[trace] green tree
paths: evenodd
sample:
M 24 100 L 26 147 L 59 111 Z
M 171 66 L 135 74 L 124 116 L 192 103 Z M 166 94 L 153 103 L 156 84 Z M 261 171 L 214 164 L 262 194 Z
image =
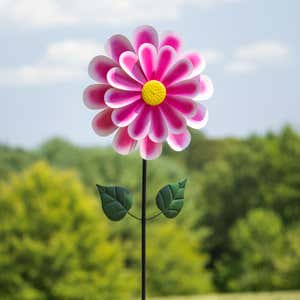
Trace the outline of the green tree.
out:
M 37 158 L 37 156 L 33 153 L 32 153 L 20 148 L 12 148 L 8 146 L 2 145 L 0 143 L 0 179 L 3 178 L 7 178 L 8 174 L 15 171 L 20 171 L 23 169 L 27 166 L 33 163 Z
M 238 221 L 248 220 L 249 212 L 260 208 L 276 215 L 282 224 L 281 237 L 286 248 L 272 264 L 278 276 L 272 285 L 281 288 L 299 288 L 299 254 L 296 249 L 300 243 L 297 238 L 300 215 L 300 134 L 286 125 L 279 133 L 270 132 L 265 135 L 254 135 L 241 139 L 226 138 L 220 139 L 208 138 L 198 132 L 194 132 L 192 142 L 187 150 L 179 153 L 172 152 L 166 145 L 161 158 L 148 164 L 149 186 L 148 184 L 147 212 L 149 216 L 156 214 L 155 199 L 156 192 L 167 183 L 188 177 L 188 181 L 185 198 L 185 206 L 179 217 L 172 221 L 180 232 L 193 236 L 198 242 L 197 252 L 200 256 L 205 252 L 209 258 L 206 266 L 213 275 L 214 284 L 218 290 L 222 291 L 247 289 L 245 285 L 232 284 L 232 280 L 239 272 L 234 267 L 239 256 L 233 246 L 231 233 Z M 141 160 L 137 152 L 127 156 L 116 155 L 111 148 L 87 147 L 78 147 L 61 139 L 51 139 L 36 150 L 30 151 L 0 145 L 0 178 L 5 178 L 13 171 L 18 171 L 39 159 L 44 159 L 51 165 L 59 169 L 72 169 L 76 171 L 88 191 L 96 194 L 95 183 L 106 185 L 115 184 L 127 187 L 133 194 L 134 201 L 132 211 L 135 215 L 140 215 Z M 137 222 L 127 217 L 123 222 L 111 224 L 107 239 L 121 241 L 127 269 L 134 271 L 134 278 L 138 279 L 139 258 L 136 254 L 136 247 L 141 240 Z M 158 218 L 152 228 L 164 228 L 166 221 L 162 218 Z M 274 288 L 267 284 L 265 288 Z M 105 219 L 101 213 L 100 218 Z
M 278 289 L 282 287 L 281 276 L 276 263 L 284 249 L 283 230 L 283 225 L 280 218 L 274 212 L 262 209 L 256 209 L 249 212 L 245 218 L 238 221 L 230 231 L 231 243 L 235 253 L 236 261 L 229 260 L 234 263 L 230 267 L 230 272 L 228 280 L 228 285 L 231 290 L 238 291 L 242 291 L 249 290 L 253 291 Z M 228 262 L 226 258 L 220 266 L 220 269 L 228 273 Z
M 290 228 L 286 232 L 284 236 L 284 248 L 280 257 L 276 261 L 276 266 L 280 272 L 281 278 L 281 288 L 286 289 L 299 289 L 300 285 L 300 223 L 296 223 Z
M 282 221 L 284 229 L 288 228 L 300 219 L 300 163 L 300 135 L 289 127 L 285 127 L 279 134 L 268 134 L 264 136 L 251 136 L 228 148 L 223 155 L 208 161 L 201 170 L 199 181 L 201 194 L 195 203 L 198 207 L 194 210 L 203 212 L 196 221 L 195 229 L 206 227 L 210 232 L 204 242 L 204 249 L 210 256 L 209 268 L 213 270 L 215 283 L 219 290 L 233 290 L 229 285 L 227 272 L 221 272 L 216 266 L 226 258 L 229 274 L 232 265 L 236 262 L 236 255 L 231 243 L 230 232 L 236 221 L 245 218 L 249 211 L 259 208 L 263 208 L 276 213 Z
M 38 162 L 23 172 L 13 176 L 7 181 L 1 182 L 0 207 L 0 299 L 7 299 L 93 299 L 119 299 L 127 298 L 133 289 L 133 281 L 128 280 L 130 274 L 124 267 L 124 254 L 120 245 L 117 241 L 109 240 L 109 229 L 100 212 L 98 203 L 87 194 L 73 172 L 60 172 L 53 169 L 43 162 Z
M 197 238 L 190 233 L 180 227 L 173 221 L 165 221 L 164 225 L 155 225 L 149 224 L 148 247 L 148 263 L 147 267 L 148 275 L 148 284 L 150 293 L 155 296 L 188 295 L 194 295 L 209 292 L 213 290 L 210 273 L 204 268 L 207 262 L 207 256 L 198 252 Z

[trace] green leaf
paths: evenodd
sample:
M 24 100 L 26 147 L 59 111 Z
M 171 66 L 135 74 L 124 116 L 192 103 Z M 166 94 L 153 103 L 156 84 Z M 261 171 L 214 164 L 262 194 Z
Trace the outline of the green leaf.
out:
M 180 212 L 183 206 L 184 202 L 184 195 L 185 187 L 187 179 L 186 179 L 174 184 L 169 184 L 163 187 L 158 193 L 156 197 L 156 202 L 157 206 L 161 211 L 167 218 L 175 218 Z
M 132 197 L 130 192 L 126 189 L 122 187 L 114 186 L 107 186 L 109 187 L 104 186 L 96 185 L 101 199 L 102 204 L 102 208 L 105 214 L 110 220 L 114 221 L 118 221 L 125 217 L 132 205 Z

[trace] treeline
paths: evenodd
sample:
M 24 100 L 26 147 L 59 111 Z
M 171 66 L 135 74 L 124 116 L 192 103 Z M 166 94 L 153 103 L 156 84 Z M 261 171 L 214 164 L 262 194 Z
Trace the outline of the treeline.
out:
M 185 206 L 180 216 L 174 220 L 168 220 L 162 217 L 148 224 L 148 293 L 155 296 L 196 294 L 214 291 L 233 291 L 295 289 L 300 289 L 300 135 L 287 125 L 278 134 L 269 133 L 264 136 L 253 136 L 243 139 L 210 139 L 199 133 L 193 133 L 192 144 L 185 152 L 175 153 L 165 147 L 163 156 L 157 160 L 149 162 L 148 215 L 157 213 L 154 200 L 157 191 L 166 184 L 188 177 Z M 139 216 L 141 184 L 141 160 L 136 153 L 125 157 L 117 155 L 109 148 L 81 148 L 61 139 L 53 139 L 31 151 L 0 145 L 0 299 L 129 299 L 139 294 L 139 265 L 140 227 L 137 221 L 128 217 L 119 223 L 113 223 L 106 220 L 100 209 L 95 187 L 96 183 L 107 185 L 112 184 L 127 187 L 134 195 L 133 213 Z

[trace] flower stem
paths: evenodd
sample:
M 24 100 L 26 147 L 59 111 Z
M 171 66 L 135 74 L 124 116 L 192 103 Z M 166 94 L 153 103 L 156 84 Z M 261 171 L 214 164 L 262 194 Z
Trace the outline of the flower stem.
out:
M 141 299 L 144 300 L 146 299 L 146 191 L 147 183 L 146 185 L 147 177 L 147 161 L 143 159 L 142 162 L 142 195 L 141 216 Z

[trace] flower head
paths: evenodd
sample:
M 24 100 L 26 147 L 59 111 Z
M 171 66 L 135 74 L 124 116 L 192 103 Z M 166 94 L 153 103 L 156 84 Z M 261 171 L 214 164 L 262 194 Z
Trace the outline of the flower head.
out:
M 108 39 L 106 47 L 107 56 L 100 55 L 94 58 L 89 65 L 89 75 L 99 83 L 88 86 L 84 92 L 84 102 L 89 108 L 101 111 L 94 117 L 92 124 L 95 132 L 101 136 L 107 136 L 115 132 L 113 140 L 113 148 L 120 154 L 128 154 L 138 146 L 142 158 L 148 160 L 155 159 L 162 153 L 162 142 L 166 141 L 171 148 L 176 151 L 181 151 L 189 145 L 191 138 L 187 126 L 199 129 L 206 125 L 208 117 L 207 109 L 198 101 L 207 99 L 212 95 L 213 87 L 209 78 L 201 73 L 205 66 L 203 57 L 195 52 L 182 53 L 181 49 L 182 43 L 180 39 L 175 33 L 169 32 L 159 38 L 155 29 L 150 26 L 141 26 L 136 29 L 132 43 L 123 35 L 115 35 Z

